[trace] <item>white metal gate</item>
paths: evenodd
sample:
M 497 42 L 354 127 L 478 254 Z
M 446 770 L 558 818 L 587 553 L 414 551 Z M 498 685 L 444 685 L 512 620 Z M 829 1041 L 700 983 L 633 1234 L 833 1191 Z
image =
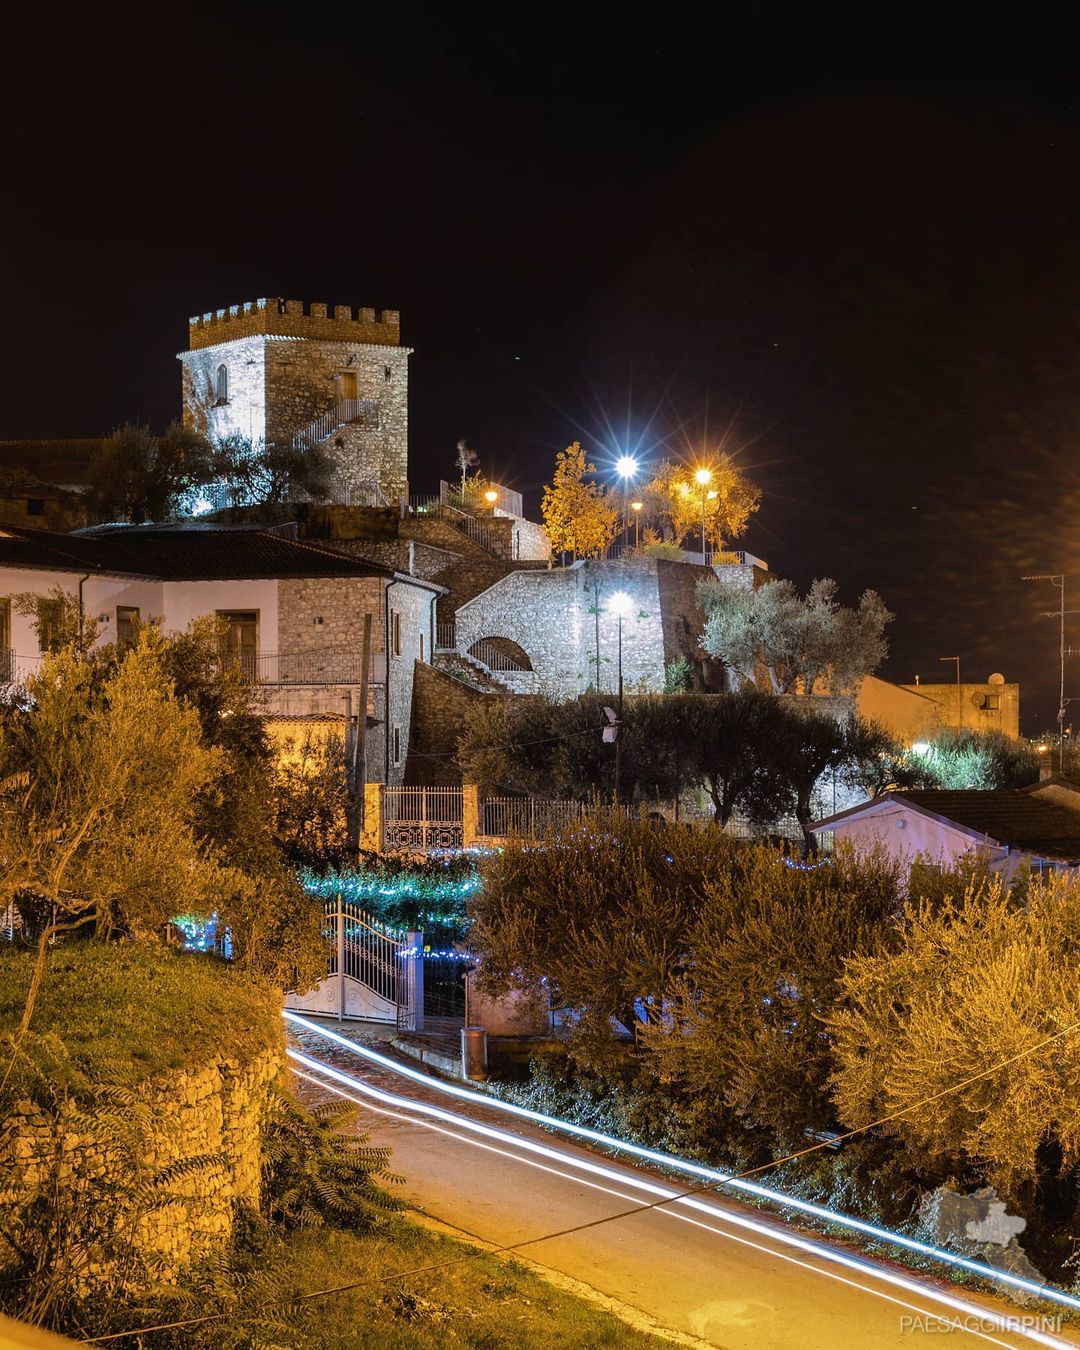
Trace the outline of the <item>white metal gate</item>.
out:
M 422 949 L 422 935 L 398 933 L 386 927 L 359 906 L 338 896 L 325 902 L 326 928 L 332 940 L 327 977 L 310 993 L 289 996 L 286 1005 L 299 1011 L 398 1025 L 400 1029 L 422 1030 L 422 961 L 415 954 L 417 948 Z
M 383 848 L 388 851 L 403 850 L 422 851 L 463 847 L 464 842 L 463 821 L 463 793 L 460 787 L 384 787 L 383 792 Z

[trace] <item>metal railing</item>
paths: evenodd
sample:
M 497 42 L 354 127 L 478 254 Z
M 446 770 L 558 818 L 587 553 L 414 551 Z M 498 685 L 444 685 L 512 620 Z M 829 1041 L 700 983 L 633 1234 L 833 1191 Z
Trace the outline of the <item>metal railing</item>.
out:
M 251 683 L 276 685 L 347 684 L 360 685 L 362 674 L 362 653 L 354 648 L 330 647 L 314 651 L 288 652 L 223 652 L 221 659 L 230 668 L 238 669 L 244 678 Z M 385 653 L 376 652 L 371 655 L 369 667 L 369 683 L 385 684 L 386 674 Z
M 347 506 L 388 507 L 397 505 L 396 497 L 379 482 L 372 480 L 351 480 L 339 474 L 333 476 L 328 482 L 327 497 L 333 503 Z
M 338 399 L 325 411 L 293 436 L 293 446 L 298 449 L 310 449 L 326 440 L 337 428 L 354 422 L 363 421 L 369 430 L 379 430 L 379 404 L 377 400 L 363 399 Z
M 516 836 L 538 838 L 553 830 L 578 821 L 586 809 L 584 804 L 575 800 L 526 798 L 483 798 L 479 804 L 478 835 L 482 837 L 505 838 Z
M 239 670 L 244 679 L 252 683 L 274 685 L 361 684 L 362 653 L 354 648 L 329 647 L 314 651 L 288 652 L 246 652 L 222 651 L 220 658 L 224 665 Z M 22 656 L 9 649 L 0 649 L 0 685 L 24 685 L 27 679 L 40 671 L 43 655 Z M 386 682 L 386 658 L 384 652 L 373 652 L 369 663 L 369 683 L 379 685 Z
M 26 679 L 38 673 L 43 660 L 42 654 L 27 655 L 19 655 L 12 649 L 0 647 L 0 684 L 21 685 L 25 683 Z
M 436 651 L 456 651 L 456 626 L 455 622 L 436 624 Z
M 751 553 L 741 550 L 711 550 L 704 553 L 700 550 L 682 550 L 672 560 L 707 566 L 736 565 L 750 565 L 768 571 L 767 563 Z M 613 543 L 606 548 L 602 556 L 605 561 L 617 560 L 625 558 L 647 557 L 639 547 L 622 543 Z
M 443 502 L 437 497 L 411 495 L 408 504 L 408 512 L 413 518 L 442 520 L 497 557 L 508 560 L 513 559 L 517 535 L 512 535 L 509 528 L 503 529 L 491 523 L 491 518 L 478 518 L 456 506 Z
M 468 656 L 486 666 L 489 670 L 507 672 L 529 672 L 533 668 L 528 664 L 523 664 L 518 660 L 502 651 L 493 641 L 481 640 L 472 644 L 468 651 Z

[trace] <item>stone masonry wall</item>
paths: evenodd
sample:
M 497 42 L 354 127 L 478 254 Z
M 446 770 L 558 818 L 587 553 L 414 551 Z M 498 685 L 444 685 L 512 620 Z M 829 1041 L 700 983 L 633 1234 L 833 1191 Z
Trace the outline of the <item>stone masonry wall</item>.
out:
M 265 436 L 266 400 L 265 344 L 262 338 L 252 337 L 222 346 L 182 354 L 182 421 L 186 428 L 215 439 L 235 435 L 246 437 L 255 441 Z M 228 373 L 228 401 L 220 407 L 216 406 L 217 370 L 224 363 Z
M 193 317 L 189 321 L 189 348 L 195 350 L 241 337 L 264 334 L 304 338 L 319 338 L 397 346 L 400 340 L 400 313 L 396 310 L 381 310 L 270 297 L 235 305 Z
M 466 717 L 476 706 L 500 697 L 497 693 L 480 691 L 431 666 L 417 664 L 413 688 L 412 722 L 408 763 L 406 767 L 405 782 L 414 784 L 457 785 L 461 783 L 461 774 L 454 761 L 460 729 Z
M 201 1167 L 164 1185 L 165 1204 L 133 1210 L 135 1247 L 154 1259 L 164 1280 L 173 1281 L 194 1261 L 222 1245 L 232 1234 L 236 1201 L 258 1205 L 261 1173 L 260 1128 L 269 1084 L 285 1067 L 283 1050 L 274 1049 L 243 1063 L 223 1058 L 191 1071 L 166 1073 L 138 1093 L 150 1108 L 145 1118 L 146 1164 L 157 1174 L 167 1167 L 207 1155 L 221 1155 L 221 1162 Z M 114 1170 L 118 1189 L 131 1182 L 122 1158 L 106 1139 L 79 1125 L 73 1107 L 60 1115 L 48 1114 L 28 1100 L 18 1103 L 16 1112 L 0 1123 L 0 1203 L 19 1209 L 30 1205 L 43 1188 L 59 1184 L 75 1187 L 91 1176 L 108 1184 Z M 96 1272 L 103 1279 L 114 1273 L 102 1264 Z
M 409 348 L 321 340 L 285 341 L 266 340 L 266 439 L 289 440 L 341 398 L 341 375 L 355 375 L 357 399 L 377 402 L 377 411 L 362 423 L 345 426 L 332 433 L 325 445 L 347 483 L 377 482 L 392 496 L 408 491 L 407 410 Z
M 401 656 L 390 655 L 388 660 L 387 753 L 386 782 L 393 785 L 404 782 L 410 742 L 414 676 L 419 665 L 429 663 L 432 658 L 435 592 L 399 581 L 388 586 L 388 601 L 391 609 L 400 612 Z M 398 729 L 399 756 L 396 764 L 394 754 L 394 727 Z
M 371 647 L 373 652 L 385 652 L 384 618 L 382 600 L 384 577 L 282 579 L 279 584 L 278 642 L 282 653 L 310 653 L 314 674 L 318 675 L 321 658 L 329 675 L 341 653 L 359 653 L 362 646 L 364 614 L 372 614 Z
M 623 682 L 628 692 L 660 692 L 664 685 L 665 650 L 656 560 L 631 559 L 608 562 L 579 562 L 568 568 L 513 572 L 456 610 L 456 646 L 463 653 L 482 638 L 505 637 L 517 643 L 528 655 L 537 679 L 538 691 L 566 699 L 592 688 L 615 693 L 618 681 L 618 620 L 608 607 L 612 596 L 622 592 L 629 597 L 628 612 L 622 623 Z

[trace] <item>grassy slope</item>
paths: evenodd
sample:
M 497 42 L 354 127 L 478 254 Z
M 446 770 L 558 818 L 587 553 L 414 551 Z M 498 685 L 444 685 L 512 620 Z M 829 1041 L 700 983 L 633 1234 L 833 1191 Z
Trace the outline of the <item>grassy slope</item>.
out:
M 304 1292 L 466 1256 L 470 1259 L 398 1282 L 375 1284 L 317 1300 L 300 1325 L 326 1350 L 433 1350 L 461 1346 L 500 1350 L 579 1350 L 583 1347 L 610 1347 L 614 1350 L 657 1350 L 671 1342 L 635 1330 L 610 1314 L 552 1286 L 522 1264 L 477 1252 L 474 1248 L 403 1221 L 395 1226 L 395 1237 L 355 1236 L 323 1229 L 293 1234 L 287 1244 L 298 1273 L 297 1286 Z
M 33 1044 L 58 1052 L 69 1088 L 78 1095 L 81 1086 L 111 1082 L 136 1083 L 161 1072 L 206 1063 L 209 1057 L 232 1058 L 242 1046 L 244 1058 L 282 1041 L 281 995 L 252 983 L 220 961 L 146 945 L 69 941 L 57 945 L 50 954 L 31 1024 L 27 1058 L 34 1058 Z M 0 945 L 0 1037 L 15 1031 L 22 1013 L 34 959 L 28 952 Z M 34 1076 L 18 1066 L 8 1089 L 32 1090 Z

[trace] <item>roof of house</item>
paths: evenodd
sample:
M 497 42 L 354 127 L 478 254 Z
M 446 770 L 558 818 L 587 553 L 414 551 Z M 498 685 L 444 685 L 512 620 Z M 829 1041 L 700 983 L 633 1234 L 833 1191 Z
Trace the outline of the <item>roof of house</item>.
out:
M 23 470 L 47 483 L 81 485 L 87 482 L 90 461 L 103 442 L 101 437 L 95 438 L 35 439 L 0 441 L 0 468 Z
M 56 571 L 99 572 L 174 581 L 193 580 L 274 579 L 372 576 L 395 577 L 393 569 L 265 530 L 239 529 L 128 529 L 105 532 L 67 534 L 0 525 L 0 566 Z
M 1080 812 L 1038 796 L 1039 785 L 1026 789 L 893 791 L 814 823 L 814 830 L 832 829 L 844 821 L 889 804 L 904 806 L 944 823 L 953 825 L 983 840 L 1050 858 L 1080 861 Z

